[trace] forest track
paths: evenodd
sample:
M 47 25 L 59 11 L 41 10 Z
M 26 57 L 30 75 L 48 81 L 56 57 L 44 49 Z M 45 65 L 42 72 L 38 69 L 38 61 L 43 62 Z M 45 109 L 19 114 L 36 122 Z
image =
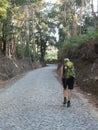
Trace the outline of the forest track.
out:
M 0 130 L 17 130 L 48 130 L 97 130 L 98 128 L 98 113 L 95 107 L 90 103 L 88 101 L 84 96 L 75 89 L 73 91 L 71 105 L 70 109 L 65 106 L 65 108 L 62 104 L 63 98 L 62 92 L 63 90 L 62 86 L 57 79 L 59 77 L 58 76 L 55 72 L 55 71 L 57 67 L 56 65 L 49 65 L 49 66 L 35 70 L 31 71 L 11 84 L 11 83 L 7 86 L 1 89 L 0 90 Z

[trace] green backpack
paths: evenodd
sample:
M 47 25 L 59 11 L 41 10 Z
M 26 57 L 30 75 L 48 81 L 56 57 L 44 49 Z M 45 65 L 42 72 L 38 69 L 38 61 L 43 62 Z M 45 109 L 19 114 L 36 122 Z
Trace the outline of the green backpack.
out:
M 67 78 L 74 77 L 75 79 L 75 71 L 74 66 L 72 62 L 68 61 L 65 65 L 67 68 L 65 71 L 65 78 Z

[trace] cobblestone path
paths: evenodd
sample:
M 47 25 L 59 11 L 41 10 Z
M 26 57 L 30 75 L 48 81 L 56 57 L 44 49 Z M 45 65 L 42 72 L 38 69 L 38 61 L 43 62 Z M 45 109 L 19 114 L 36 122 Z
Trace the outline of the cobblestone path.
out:
M 4 88 L 0 90 L 0 130 L 98 130 L 98 120 L 95 118 L 98 114 L 93 108 L 91 104 L 90 104 L 84 99 L 78 94 L 76 90 L 73 91 L 73 97 L 71 107 L 69 108 L 62 106 L 63 97 L 62 94 L 62 87 L 58 81 L 56 77 L 56 73 L 55 72 L 56 66 L 54 65 L 55 66 L 50 66 L 35 70 L 31 72 L 30 72 L 25 76 L 13 84 Z

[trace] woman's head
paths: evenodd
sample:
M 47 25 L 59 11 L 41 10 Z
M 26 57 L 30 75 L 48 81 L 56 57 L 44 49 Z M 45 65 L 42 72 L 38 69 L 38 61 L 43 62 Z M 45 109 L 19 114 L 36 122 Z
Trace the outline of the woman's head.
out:
M 67 62 L 71 60 L 68 58 L 64 58 L 64 62 Z

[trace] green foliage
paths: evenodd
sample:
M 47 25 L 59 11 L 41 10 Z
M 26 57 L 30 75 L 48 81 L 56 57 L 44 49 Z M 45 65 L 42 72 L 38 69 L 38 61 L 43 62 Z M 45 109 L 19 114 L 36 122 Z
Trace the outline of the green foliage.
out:
M 98 38 L 98 32 L 97 31 L 93 31 L 93 32 L 87 34 L 76 36 L 70 38 L 65 42 L 63 44 L 62 48 L 65 47 L 66 48 L 73 47 L 77 47 L 83 43 L 87 43 L 92 40 L 96 40 L 94 39 Z
M 0 9 L 0 16 L 2 13 L 2 17 L 5 17 L 7 13 L 7 19 L 6 17 L 7 24 L 4 31 L 8 33 L 4 36 L 8 37 L 8 40 L 19 42 L 24 44 L 19 44 L 17 48 L 17 55 L 19 58 L 23 58 L 24 56 L 25 45 L 28 44 L 28 51 L 32 57 L 39 60 L 41 56 L 45 57 L 45 53 L 47 48 L 46 44 L 48 40 L 49 45 L 52 44 L 55 46 L 59 46 L 54 37 L 56 33 L 56 28 L 58 29 L 59 37 L 59 43 L 63 43 L 64 42 L 63 46 L 66 47 L 72 47 L 72 46 L 76 47 L 82 43 L 86 42 L 90 39 L 95 39 L 93 38 L 98 37 L 98 33 L 95 34 L 97 35 L 89 35 L 91 34 L 85 35 L 81 35 L 70 38 L 66 42 L 67 36 L 70 36 L 75 33 L 72 31 L 79 28 L 77 22 L 79 23 L 79 19 L 77 15 L 75 13 L 79 14 L 78 10 L 80 10 L 82 2 L 82 0 L 76 0 L 74 1 L 70 0 L 68 1 L 62 0 L 62 4 L 58 5 L 49 5 L 45 5 L 45 3 L 42 7 L 42 1 L 44 0 L 10 0 L 10 5 L 8 9 L 7 10 L 8 4 L 8 0 L 3 0 L 5 1 L 0 0 Z M 86 26 L 88 30 L 88 26 L 92 26 L 93 24 L 93 18 L 85 17 L 84 15 L 84 23 L 82 24 L 87 25 Z M 35 44 L 33 50 L 36 50 L 36 46 L 38 52 L 32 50 L 29 43 Z M 76 12 L 74 12 L 74 5 L 78 7 Z M 77 26 L 77 28 L 74 29 L 73 25 Z M 59 28 L 61 24 L 63 28 Z M 76 30 L 76 35 L 78 31 L 79 32 L 80 31 Z M 40 51 L 40 55 L 38 54 Z M 0 35 L 2 34 L 1 32 Z
M 31 49 L 30 48 L 30 53 L 33 61 L 34 60 L 39 61 L 40 59 L 40 54 L 39 54 Z
M 98 41 L 98 29 L 97 28 L 94 35 L 96 40 L 97 39 Z
M 82 2 L 82 0 L 76 0 L 76 5 L 81 6 Z
M 20 44 L 18 44 L 17 47 L 17 52 L 16 50 L 17 57 L 21 59 L 24 58 L 25 53 L 25 49 L 24 45 Z M 29 47 L 30 53 L 31 58 L 32 56 L 32 60 L 40 60 L 40 55 L 36 52 L 34 50 L 33 51 L 31 47 Z
M 5 1 L 0 0 L 0 18 L 5 18 L 7 13 L 7 9 L 9 4 L 9 0 L 3 0 Z
M 45 60 L 57 60 L 57 53 L 56 52 L 54 53 L 47 53 L 45 56 Z
M 15 1 L 11 0 L 12 5 L 13 4 L 20 5 L 31 3 L 33 3 L 41 1 L 42 0 L 13 0 Z
M 17 50 L 16 53 L 18 58 L 22 59 L 24 56 L 25 49 L 22 44 L 18 44 L 17 46 Z

